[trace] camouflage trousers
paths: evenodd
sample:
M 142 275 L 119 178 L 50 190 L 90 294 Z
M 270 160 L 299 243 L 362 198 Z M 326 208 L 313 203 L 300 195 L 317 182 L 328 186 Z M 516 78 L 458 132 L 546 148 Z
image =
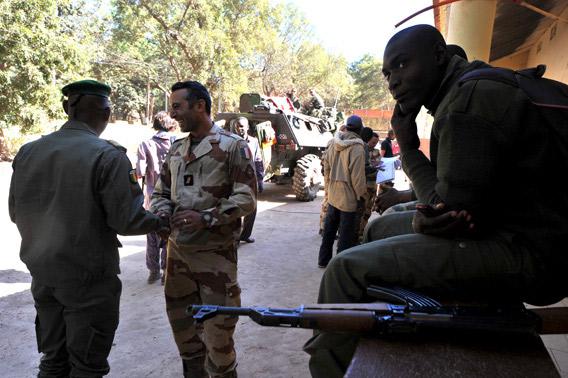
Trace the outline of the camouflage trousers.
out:
M 365 202 L 363 214 L 361 214 L 361 218 L 359 230 L 358 235 L 360 241 L 362 240 L 364 231 L 369 219 L 371 215 L 375 200 L 377 191 L 377 184 L 372 185 L 368 184 L 367 189 L 368 198 Z
M 326 189 L 324 192 L 324 197 L 322 201 L 320 214 L 319 231 L 320 236 L 323 232 L 325 220 L 327 214 L 328 206 L 328 194 Z
M 169 240 L 165 288 L 166 309 L 169 320 L 180 355 L 185 360 L 194 360 L 205 359 L 205 369 L 211 377 L 222 377 L 231 375 L 236 366 L 236 353 L 234 347 L 233 335 L 238 318 L 227 316 L 217 316 L 200 324 L 196 324 L 191 317 L 186 315 L 186 310 L 189 305 L 198 304 L 206 304 L 228 306 L 240 306 L 240 288 L 237 281 L 237 255 L 236 244 L 230 244 L 226 248 L 214 250 L 200 250 L 194 247 L 182 247 Z

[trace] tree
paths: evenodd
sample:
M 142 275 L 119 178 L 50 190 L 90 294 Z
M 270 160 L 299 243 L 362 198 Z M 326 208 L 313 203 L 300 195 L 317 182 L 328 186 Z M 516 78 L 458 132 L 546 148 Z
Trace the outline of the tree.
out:
M 212 94 L 214 113 L 218 105 L 236 103 L 241 93 L 254 91 L 264 94 L 276 93 L 282 95 L 292 87 L 296 87 L 299 93 L 307 95 L 308 88 L 316 86 L 331 103 L 339 92 L 347 92 L 351 83 L 344 58 L 330 55 L 318 44 L 311 42 L 312 36 L 309 23 L 297 9 L 289 5 L 271 6 L 267 0 L 202 0 L 176 1 L 114 0 L 112 40 L 108 44 L 106 61 L 100 64 L 110 64 L 110 68 L 99 68 L 107 75 L 127 76 L 131 79 L 147 80 L 152 88 L 158 87 L 166 92 L 173 82 L 187 79 L 198 80 L 205 84 Z
M 15 125 L 19 126 L 23 133 L 36 131 L 43 121 L 64 115 L 59 101 L 61 97 L 60 90 L 62 84 L 83 76 L 89 71 L 89 62 L 91 54 L 97 50 L 92 47 L 93 39 L 93 24 L 83 8 L 82 2 L 67 0 L 3 0 L 0 4 L 0 108 L 4 111 L 0 112 L 0 153 L 1 157 L 6 158 L 6 147 L 4 143 L 2 129 Z
M 219 96 L 232 97 L 246 89 L 246 73 L 240 63 L 242 58 L 253 49 L 250 42 L 260 38 L 269 8 L 267 0 L 207 0 L 172 1 L 114 0 L 112 40 L 107 49 L 107 61 L 122 67 L 133 75 L 148 80 L 152 87 L 159 87 L 166 91 L 173 82 L 190 79 L 199 81 L 205 84 L 211 92 L 214 104 L 218 103 Z
M 358 61 L 351 64 L 349 71 L 353 78 L 355 88 L 352 103 L 353 108 L 372 108 L 393 110 L 395 103 L 390 94 L 387 82 L 383 76 L 382 71 L 382 62 L 370 55 L 365 55 Z
M 316 88 L 329 105 L 333 105 L 339 95 L 350 93 L 352 81 L 347 70 L 347 62 L 343 57 L 331 55 L 320 45 L 313 42 L 313 33 L 309 22 L 299 10 L 291 4 L 275 6 L 269 15 L 267 32 L 263 33 L 263 38 L 258 42 L 252 55 L 245 62 L 245 66 L 249 72 L 249 87 L 267 95 L 274 93 L 278 95 L 283 95 L 292 88 L 296 89 L 298 95 L 307 100 L 309 88 Z

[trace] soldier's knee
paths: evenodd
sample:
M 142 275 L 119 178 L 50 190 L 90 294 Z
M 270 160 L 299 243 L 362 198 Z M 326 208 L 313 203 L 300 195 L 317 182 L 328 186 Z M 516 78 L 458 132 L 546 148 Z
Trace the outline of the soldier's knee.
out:
M 389 220 L 389 216 L 383 216 L 376 218 L 368 223 L 364 231 L 363 243 L 367 243 L 384 238 L 385 233 L 387 224 Z
M 345 250 L 335 255 L 329 263 L 324 274 L 324 278 L 333 276 L 334 277 L 341 276 L 350 275 L 351 272 L 361 270 L 361 263 L 362 263 L 358 257 L 357 252 L 360 248 L 357 246 Z
M 375 219 L 368 224 L 365 230 L 364 237 L 364 243 L 385 239 L 395 236 L 414 233 L 412 229 L 412 222 L 414 211 L 403 211 L 381 216 Z

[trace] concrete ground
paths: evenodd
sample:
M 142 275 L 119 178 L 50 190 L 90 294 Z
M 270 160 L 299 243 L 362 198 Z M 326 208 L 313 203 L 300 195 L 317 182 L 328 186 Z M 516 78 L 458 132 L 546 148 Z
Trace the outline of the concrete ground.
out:
M 306 203 L 296 202 L 289 186 L 268 184 L 258 203 L 259 210 L 253 234 L 257 241 L 253 244 L 242 244 L 239 250 L 239 279 L 242 290 L 242 306 L 257 305 L 279 307 L 295 307 L 301 304 L 315 302 L 320 279 L 323 271 L 317 267 L 317 254 L 320 242 L 318 234 L 319 213 L 322 193 L 315 201 Z M 124 247 L 120 250 L 123 288 L 121 307 L 121 320 L 110 356 L 111 371 L 108 377 L 181 377 L 181 365 L 166 317 L 162 286 L 158 283 L 150 285 L 146 283 L 147 271 L 145 267 L 145 237 L 120 237 Z M 33 300 L 29 292 L 31 278 L 24 264 L 20 262 L 18 255 L 20 241 L 17 229 L 8 219 L 7 200 L 11 168 L 9 163 L 0 163 L 0 199 L 0 224 L 3 246 L 0 256 L 0 356 L 0 376 L 14 378 L 36 376 L 39 357 L 35 344 Z M 300 349 L 312 333 L 307 330 L 260 327 L 248 318 L 240 318 L 235 337 L 239 363 L 239 376 L 246 378 L 291 378 L 310 377 L 307 366 L 308 356 Z M 130 159 L 138 143 L 153 133 L 147 128 L 123 125 L 112 125 L 102 137 L 116 140 L 128 147 Z M 554 335 L 543 338 L 563 377 L 568 377 L 568 339 L 563 335 Z M 402 175 L 396 179 L 396 186 L 400 188 L 407 186 Z

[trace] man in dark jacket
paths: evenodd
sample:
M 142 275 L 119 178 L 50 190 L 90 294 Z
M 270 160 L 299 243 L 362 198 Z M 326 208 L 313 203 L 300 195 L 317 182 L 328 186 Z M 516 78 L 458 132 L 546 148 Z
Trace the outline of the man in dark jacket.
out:
M 485 301 L 524 301 L 535 304 L 550 304 L 565 296 L 567 260 L 564 244 L 568 229 L 568 197 L 563 186 L 542 186 L 542 182 L 553 174 L 563 153 L 552 136 L 551 130 L 543 125 L 540 111 L 519 87 L 491 80 L 459 81 L 465 73 L 488 65 L 478 61 L 469 63 L 458 56 L 449 56 L 441 34 L 432 26 L 418 25 L 401 31 L 390 40 L 385 50 L 383 71 L 397 105 L 391 122 L 401 149 L 403 167 L 412 182 L 419 201 L 418 210 L 394 214 L 398 223 L 389 222 L 393 232 L 383 231 L 381 240 L 367 239 L 368 243 L 346 250 L 331 261 L 322 279 L 319 296 L 320 303 L 363 302 L 366 287 L 371 284 L 403 287 L 441 298 L 473 299 Z M 304 347 L 312 356 L 309 366 L 314 377 L 340 377 L 345 372 L 357 342 L 354 336 L 325 333 L 318 333 Z M 434 115 L 430 149 L 431 162 L 420 150 L 415 118 L 422 105 Z M 523 147 L 530 143 L 535 147 L 529 151 Z
M 23 146 L 14 159 L 9 198 L 10 217 L 17 225 L 22 237 L 20 256 L 32 275 L 31 289 L 37 311 L 36 326 L 38 349 L 43 355 L 39 367 L 39 377 L 100 377 L 110 372 L 107 360 L 118 323 L 121 283 L 117 275 L 119 271 L 118 234 L 131 235 L 156 231 L 168 223 L 143 209 L 144 197 L 124 148 L 98 137 L 106 128 L 111 110 L 108 98 L 111 88 L 95 81 L 86 80 L 67 85 L 62 91 L 67 98 L 62 105 L 70 118 L 59 130 Z

